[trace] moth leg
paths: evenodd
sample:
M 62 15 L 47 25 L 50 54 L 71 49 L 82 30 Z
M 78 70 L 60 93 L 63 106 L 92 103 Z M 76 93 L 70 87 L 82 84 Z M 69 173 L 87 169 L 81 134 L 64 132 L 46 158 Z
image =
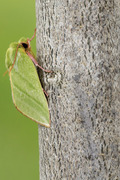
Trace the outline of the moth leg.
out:
M 48 95 L 46 91 L 42 88 L 43 91 L 48 98 Z
M 38 64 L 34 64 L 45 72 L 52 73 L 54 71 L 47 70 L 43 68 L 37 63 Z
M 45 69 L 40 66 L 36 60 L 29 51 L 26 51 L 27 55 L 28 55 L 35 65 L 36 66 L 43 70 L 43 71 L 47 72 L 51 72 L 52 74 L 52 71 L 48 70 Z
M 35 59 L 30 53 L 29 51 L 26 51 L 27 55 L 28 55 L 35 65 L 36 66 L 43 70 L 44 72 L 48 72 L 52 73 L 52 71 L 48 70 L 45 69 L 41 67 Z M 34 33 L 34 34 L 31 39 L 27 39 L 27 42 L 30 49 L 30 40 L 31 42 L 34 37 L 35 37 L 36 33 L 36 27 Z

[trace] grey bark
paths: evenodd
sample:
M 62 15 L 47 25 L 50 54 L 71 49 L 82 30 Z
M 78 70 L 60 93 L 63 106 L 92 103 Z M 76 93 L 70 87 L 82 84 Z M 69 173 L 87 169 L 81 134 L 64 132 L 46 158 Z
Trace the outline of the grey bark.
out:
M 40 167 L 40 180 L 117 180 L 120 178 L 119 171 L 119 153 L 120 149 L 119 145 L 120 141 L 119 134 L 120 129 L 119 118 L 119 71 L 120 49 L 120 0 L 36 0 L 37 34 L 37 58 L 39 62 L 44 68 L 53 70 L 54 74 L 43 73 L 43 79 L 45 86 L 45 88 L 49 94 L 49 104 L 51 119 L 51 129 L 39 126 L 39 147 L 40 157 L 39 161 Z

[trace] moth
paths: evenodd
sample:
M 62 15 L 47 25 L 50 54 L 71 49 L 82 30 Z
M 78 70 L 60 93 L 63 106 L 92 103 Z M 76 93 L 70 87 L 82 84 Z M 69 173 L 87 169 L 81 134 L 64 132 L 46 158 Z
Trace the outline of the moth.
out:
M 40 82 L 37 71 L 35 66 L 40 67 L 43 71 L 48 72 L 52 72 L 42 68 L 38 63 L 35 58 L 35 56 L 31 49 L 30 42 L 35 36 L 36 32 L 36 29 L 35 32 L 31 39 L 23 38 L 22 38 L 17 42 L 15 42 L 11 43 L 6 53 L 5 63 L 7 70 L 9 74 L 11 87 L 12 95 L 13 102 L 18 111 L 19 111 L 24 115 L 41 125 L 45 126 L 46 127 L 50 127 L 50 118 L 47 100 L 43 91 L 43 89 Z

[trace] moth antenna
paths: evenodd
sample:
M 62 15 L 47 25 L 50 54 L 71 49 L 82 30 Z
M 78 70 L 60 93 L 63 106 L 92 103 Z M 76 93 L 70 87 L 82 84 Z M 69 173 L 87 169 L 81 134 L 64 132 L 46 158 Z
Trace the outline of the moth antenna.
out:
M 11 68 L 10 69 L 9 74 L 13 68 L 15 63 L 18 50 L 19 46 L 23 43 L 22 42 L 18 44 L 15 55 L 13 63 Z M 34 33 L 34 34 L 31 39 L 27 39 L 28 46 L 30 47 L 30 41 L 35 37 L 36 33 L 36 27 Z
M 10 73 L 13 68 L 15 63 L 18 50 L 19 46 L 23 43 L 19 43 L 17 47 L 15 55 L 14 60 L 9 72 Z
M 32 41 L 36 34 L 36 27 L 33 35 L 31 39 L 29 39 L 28 37 L 27 42 L 30 48 L 30 41 Z
M 7 74 L 8 70 L 4 72 L 3 76 L 5 76 Z
M 35 37 L 36 33 L 36 27 L 33 35 L 31 39 L 29 39 L 29 41 L 33 41 L 31 40 Z

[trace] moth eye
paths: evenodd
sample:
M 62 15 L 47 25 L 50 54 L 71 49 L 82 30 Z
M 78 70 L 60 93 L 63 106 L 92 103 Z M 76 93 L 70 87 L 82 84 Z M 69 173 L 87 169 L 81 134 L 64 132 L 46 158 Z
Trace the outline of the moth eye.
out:
M 22 43 L 22 45 L 26 50 L 28 48 L 28 44 L 24 43 Z

